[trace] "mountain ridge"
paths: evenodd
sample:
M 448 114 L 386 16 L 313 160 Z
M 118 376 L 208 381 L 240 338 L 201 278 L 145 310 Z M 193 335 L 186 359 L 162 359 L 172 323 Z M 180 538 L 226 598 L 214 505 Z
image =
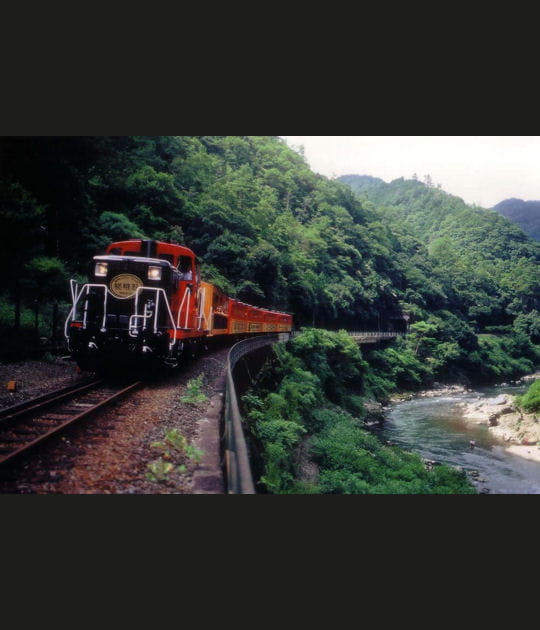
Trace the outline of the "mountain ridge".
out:
M 540 200 L 531 200 L 527 201 L 517 198 L 512 197 L 504 200 L 492 207 L 492 210 L 496 211 L 521 227 L 523 231 L 534 239 L 540 241 Z

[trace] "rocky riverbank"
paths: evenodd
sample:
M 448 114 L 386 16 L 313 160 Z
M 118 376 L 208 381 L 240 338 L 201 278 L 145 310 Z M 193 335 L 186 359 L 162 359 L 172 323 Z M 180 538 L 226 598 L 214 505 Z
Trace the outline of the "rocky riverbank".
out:
M 471 402 L 462 402 L 458 404 L 466 421 L 471 423 L 487 425 L 491 434 L 507 444 L 507 450 L 517 455 L 540 462 L 540 422 L 537 413 L 530 414 L 520 411 L 515 404 L 515 396 L 504 394 L 494 397 L 486 398 Z
M 401 392 L 390 395 L 390 402 L 395 403 L 418 398 L 431 398 L 468 392 L 473 390 L 461 385 L 437 385 L 430 389 L 424 390 L 417 392 Z
M 470 386 L 461 384 L 445 384 L 435 383 L 432 388 L 415 392 L 399 392 L 395 393 L 390 396 L 390 402 L 395 403 L 416 398 L 429 398 L 473 392 L 474 391 Z M 518 380 L 507 383 L 501 383 L 495 387 L 501 387 L 527 385 L 540 378 L 540 371 L 535 373 L 523 376 Z

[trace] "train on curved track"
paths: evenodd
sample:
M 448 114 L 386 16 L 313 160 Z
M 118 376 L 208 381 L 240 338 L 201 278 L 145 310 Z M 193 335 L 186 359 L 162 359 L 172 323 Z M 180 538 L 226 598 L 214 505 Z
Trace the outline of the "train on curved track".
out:
M 217 287 L 201 280 L 199 264 L 193 251 L 186 247 L 160 241 L 135 239 L 110 243 L 104 255 L 94 256 L 87 283 L 81 285 L 71 279 L 72 307 L 66 320 L 64 332 L 72 356 L 82 370 L 101 371 L 113 364 L 138 365 L 144 363 L 177 366 L 186 350 L 203 341 L 234 336 L 240 338 L 265 333 L 291 332 L 293 322 L 291 314 L 259 308 L 229 297 Z

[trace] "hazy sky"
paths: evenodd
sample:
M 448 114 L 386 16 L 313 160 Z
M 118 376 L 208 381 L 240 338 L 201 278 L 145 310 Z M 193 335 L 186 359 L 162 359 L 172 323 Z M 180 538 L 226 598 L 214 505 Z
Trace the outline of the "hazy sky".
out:
M 292 147 L 304 146 L 306 160 L 314 171 L 328 177 L 335 177 L 347 174 L 371 175 L 382 179 L 387 182 L 400 177 L 410 179 L 415 172 L 421 181 L 429 173 L 435 185 L 440 183 L 444 191 L 461 197 L 468 203 L 488 208 L 507 198 L 515 197 L 527 200 L 540 200 L 540 136 L 280 136 Z

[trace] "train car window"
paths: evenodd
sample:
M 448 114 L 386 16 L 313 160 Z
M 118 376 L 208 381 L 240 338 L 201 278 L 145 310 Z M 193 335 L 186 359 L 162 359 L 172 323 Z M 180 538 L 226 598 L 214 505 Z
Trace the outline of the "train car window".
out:
M 216 287 L 214 288 L 212 305 L 215 311 L 219 312 L 224 314 L 228 312 L 228 300 L 227 296 L 223 293 Z
M 139 251 L 126 251 L 124 255 L 127 256 L 132 256 L 139 257 L 141 256 L 141 252 Z
M 122 251 L 121 248 L 117 247 L 110 249 L 109 255 L 121 255 Z
M 171 254 L 162 253 L 158 255 L 158 258 L 169 262 L 172 266 L 174 262 L 174 256 Z

